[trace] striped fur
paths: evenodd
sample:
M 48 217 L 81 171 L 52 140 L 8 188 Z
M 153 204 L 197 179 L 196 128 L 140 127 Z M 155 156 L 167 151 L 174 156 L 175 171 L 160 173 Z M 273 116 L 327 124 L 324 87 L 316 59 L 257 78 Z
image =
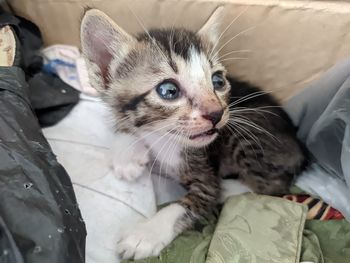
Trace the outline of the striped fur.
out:
M 128 34 L 103 13 L 97 10 L 89 10 L 83 18 L 81 30 L 82 49 L 86 59 L 92 84 L 100 92 L 101 96 L 114 112 L 117 131 L 135 136 L 134 140 L 144 144 L 143 151 L 134 151 L 133 159 L 135 155 L 148 154 L 148 170 L 177 180 L 188 189 L 188 193 L 173 206 L 163 209 L 152 218 L 126 234 L 119 244 L 119 250 L 123 258 L 139 258 L 155 255 L 177 235 L 187 228 L 191 227 L 198 218 L 205 217 L 217 205 L 219 198 L 221 177 L 234 176 L 256 192 L 268 194 L 278 194 L 286 192 L 295 177 L 303 168 L 306 160 L 302 146 L 296 139 L 295 130 L 289 118 L 270 95 L 263 94 L 244 100 L 242 98 L 259 94 L 259 89 L 226 75 L 226 71 L 213 49 L 218 38 L 217 21 L 220 16 L 220 8 L 197 33 L 184 29 L 158 29 L 143 33 L 135 37 Z M 156 92 L 157 85 L 169 79 L 180 87 L 180 97 L 172 101 L 163 100 Z M 225 83 L 221 90 L 213 90 L 212 75 L 217 72 L 222 72 Z M 220 112 L 221 116 L 217 124 L 207 118 L 214 112 Z M 123 169 L 124 164 L 120 163 L 117 169 Z M 230 103 L 237 103 L 236 107 L 229 107 Z M 123 161 L 126 153 L 121 152 Z

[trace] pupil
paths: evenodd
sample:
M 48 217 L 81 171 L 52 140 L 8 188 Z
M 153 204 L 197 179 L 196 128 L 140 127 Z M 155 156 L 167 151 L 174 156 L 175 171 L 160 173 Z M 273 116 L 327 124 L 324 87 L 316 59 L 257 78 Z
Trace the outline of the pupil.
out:
M 173 89 L 169 89 L 169 93 L 172 95 L 174 95 L 176 91 L 172 88 Z
M 156 88 L 158 93 L 162 98 L 171 100 L 175 99 L 179 96 L 179 92 L 178 87 L 174 84 L 170 82 L 165 82 Z
M 214 88 L 219 89 L 217 88 L 222 88 L 224 85 L 224 81 L 222 77 L 223 76 L 218 75 L 214 75 L 213 78 L 213 82 Z

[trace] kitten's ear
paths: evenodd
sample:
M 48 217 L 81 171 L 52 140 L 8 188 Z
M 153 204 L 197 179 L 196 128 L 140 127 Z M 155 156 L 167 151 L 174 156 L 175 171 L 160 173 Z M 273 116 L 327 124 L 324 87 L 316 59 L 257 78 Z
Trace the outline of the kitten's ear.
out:
M 80 34 L 82 51 L 88 64 L 91 83 L 95 88 L 107 88 L 110 76 L 109 70 L 112 59 L 122 59 L 122 57 L 128 49 L 129 46 L 137 40 L 127 33 L 115 23 L 104 13 L 96 9 L 89 9 L 84 15 L 81 24 Z
M 217 7 L 210 17 L 197 33 L 199 35 L 204 39 L 208 40 L 212 45 L 215 45 L 219 37 L 220 31 L 221 18 L 223 14 L 223 11 L 224 7 L 222 6 Z

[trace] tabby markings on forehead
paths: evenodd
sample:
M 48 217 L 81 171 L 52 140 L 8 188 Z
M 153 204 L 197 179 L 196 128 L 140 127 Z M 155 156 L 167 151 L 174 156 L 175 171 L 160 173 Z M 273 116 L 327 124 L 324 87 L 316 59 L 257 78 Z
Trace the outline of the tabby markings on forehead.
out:
M 171 52 L 182 57 L 186 60 L 190 59 L 189 49 L 193 46 L 199 53 L 203 49 L 200 38 L 193 32 L 186 29 L 178 28 L 176 29 L 154 29 L 149 31 L 149 35 L 155 40 L 157 44 L 161 49 L 163 51 L 168 55 L 168 58 L 171 58 Z M 136 38 L 140 41 L 146 41 L 150 42 L 152 41 L 146 33 L 142 33 Z

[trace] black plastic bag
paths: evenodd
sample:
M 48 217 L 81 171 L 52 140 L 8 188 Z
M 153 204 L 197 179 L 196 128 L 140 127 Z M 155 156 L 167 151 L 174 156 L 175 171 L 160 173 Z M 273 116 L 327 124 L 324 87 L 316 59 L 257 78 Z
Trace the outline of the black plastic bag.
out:
M 86 229 L 79 210 L 70 179 L 65 170 L 57 161 L 41 131 L 38 121 L 31 107 L 28 96 L 28 90 L 24 72 L 18 67 L 0 67 L 0 262 L 57 263 L 76 263 L 85 262 L 85 245 Z
M 79 101 L 79 92 L 65 83 L 56 76 L 42 71 L 43 63 L 43 59 L 40 53 L 40 48 L 42 47 L 43 43 L 40 31 L 35 24 L 23 18 L 4 12 L 0 11 L 0 27 L 6 25 L 10 25 L 15 32 L 18 39 L 16 54 L 18 66 L 19 66 L 24 70 L 26 79 L 28 81 L 30 94 L 29 98 L 34 109 L 40 125 L 44 127 L 50 126 L 55 124 L 64 118 Z M 64 93 L 60 92 L 64 89 Z

